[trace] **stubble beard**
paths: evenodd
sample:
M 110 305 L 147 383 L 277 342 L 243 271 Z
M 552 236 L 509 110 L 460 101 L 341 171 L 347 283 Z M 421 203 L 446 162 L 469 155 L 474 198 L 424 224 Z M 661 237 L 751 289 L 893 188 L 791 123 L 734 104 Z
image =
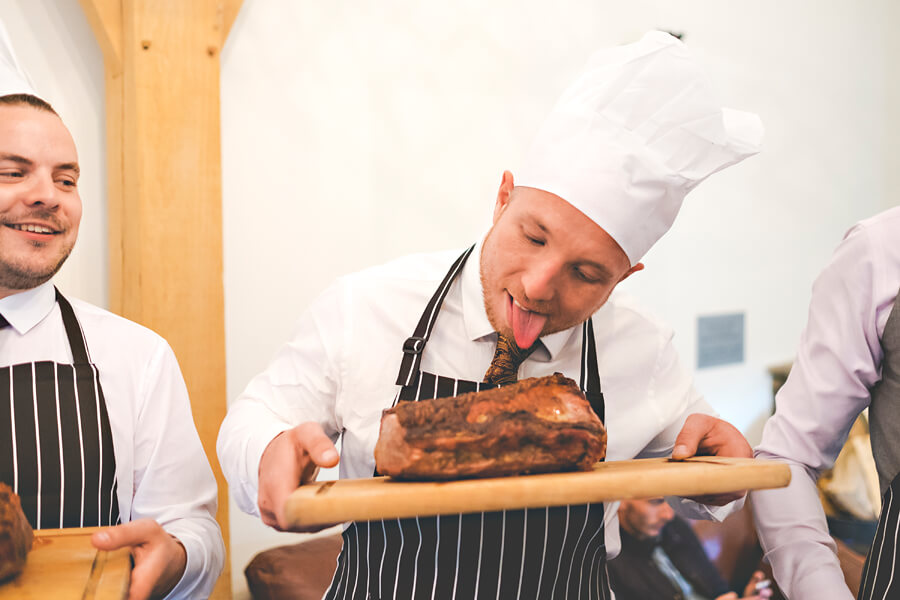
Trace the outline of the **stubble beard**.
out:
M 488 320 L 495 331 L 503 333 L 505 335 L 512 336 L 513 332 L 509 324 L 505 327 L 500 327 L 501 320 L 487 296 L 489 290 L 493 289 L 490 285 L 489 276 L 494 276 L 485 269 L 485 256 L 493 251 L 490 247 L 490 241 L 493 230 L 493 226 L 487 234 L 483 243 L 480 258 L 479 272 L 482 290 L 482 297 L 483 303 Z M 549 321 L 537 338 L 562 330 L 561 328 L 552 326 Z M 497 292 L 504 295 L 509 292 L 504 289 Z M 507 300 L 504 296 L 503 301 Z
M 479 274 L 482 291 L 482 299 L 486 314 L 489 322 L 495 331 L 500 331 L 499 322 L 487 295 L 488 285 L 488 280 L 485 265 L 485 258 L 486 252 L 489 252 L 489 245 L 491 237 L 493 233 L 493 227 L 491 227 L 484 239 L 479 259 Z M 504 331 L 503 334 L 509 334 L 509 331 Z
M 70 255 L 74 246 L 74 242 L 62 248 L 59 258 L 49 267 L 41 268 L 31 266 L 28 260 L 15 261 L 0 254 L 0 288 L 22 291 L 35 288 L 51 279 L 60 269 Z M 45 244 L 42 242 L 31 242 L 32 246 L 39 248 Z

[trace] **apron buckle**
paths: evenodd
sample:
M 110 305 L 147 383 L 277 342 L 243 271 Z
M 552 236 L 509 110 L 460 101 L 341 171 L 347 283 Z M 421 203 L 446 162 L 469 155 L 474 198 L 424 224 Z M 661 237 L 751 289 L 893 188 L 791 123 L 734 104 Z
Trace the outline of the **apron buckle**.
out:
M 406 354 L 417 355 L 421 353 L 424 349 L 426 341 L 423 337 L 413 336 L 406 339 L 403 344 L 403 352 Z

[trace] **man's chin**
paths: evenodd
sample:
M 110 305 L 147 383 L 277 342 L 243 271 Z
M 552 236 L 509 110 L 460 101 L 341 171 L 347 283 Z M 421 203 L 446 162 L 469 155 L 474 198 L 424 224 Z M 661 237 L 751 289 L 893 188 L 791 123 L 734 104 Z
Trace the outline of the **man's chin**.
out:
M 25 291 L 39 286 L 50 280 L 61 268 L 68 256 L 68 253 L 64 257 L 53 265 L 40 268 L 26 268 L 0 261 L 0 288 L 11 290 Z
M 511 326 L 507 321 L 505 317 L 506 311 L 504 301 L 501 300 L 492 304 L 485 303 L 485 309 L 488 320 L 494 330 L 511 338 L 514 334 Z M 585 322 L 590 316 L 590 314 L 583 319 L 560 323 L 555 316 L 549 317 L 536 340 L 540 340 L 542 337 L 570 329 Z M 505 300 L 506 293 L 504 291 L 503 296 L 503 300 Z M 500 315 L 505 315 L 501 320 Z
M 24 291 L 35 288 L 45 283 L 51 279 L 55 273 L 47 275 L 33 276 L 24 276 L 18 275 L 10 276 L 4 273 L 0 273 L 0 288 L 17 291 Z
M 547 323 L 541 331 L 537 338 L 535 339 L 535 343 L 543 337 L 569 329 L 575 325 L 560 326 Z M 494 330 L 510 338 L 514 338 L 514 332 L 511 326 L 506 323 L 500 324 L 496 323 L 489 312 L 488 314 L 488 318 Z

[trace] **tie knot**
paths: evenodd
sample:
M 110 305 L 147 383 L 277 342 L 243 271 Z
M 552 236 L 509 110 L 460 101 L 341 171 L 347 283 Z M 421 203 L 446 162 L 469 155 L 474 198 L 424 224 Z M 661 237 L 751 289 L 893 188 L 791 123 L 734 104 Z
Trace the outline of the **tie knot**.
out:
M 537 342 L 527 349 L 520 349 L 513 338 L 498 332 L 497 347 L 493 358 L 484 378 L 484 382 L 499 385 L 504 385 L 516 382 L 520 365 L 537 347 Z

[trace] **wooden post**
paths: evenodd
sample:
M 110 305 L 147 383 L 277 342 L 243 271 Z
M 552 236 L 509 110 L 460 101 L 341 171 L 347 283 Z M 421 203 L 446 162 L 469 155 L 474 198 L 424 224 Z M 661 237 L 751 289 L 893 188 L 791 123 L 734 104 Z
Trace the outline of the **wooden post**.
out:
M 110 309 L 161 334 L 174 349 L 187 383 L 198 432 L 214 470 L 219 488 L 218 521 L 229 549 L 228 495 L 215 453 L 216 434 L 226 411 L 221 191 L 220 106 L 220 51 L 242 2 L 236 0 L 80 0 L 104 55 L 106 78 Z M 226 559 L 225 569 L 212 598 L 230 598 L 230 559 Z

